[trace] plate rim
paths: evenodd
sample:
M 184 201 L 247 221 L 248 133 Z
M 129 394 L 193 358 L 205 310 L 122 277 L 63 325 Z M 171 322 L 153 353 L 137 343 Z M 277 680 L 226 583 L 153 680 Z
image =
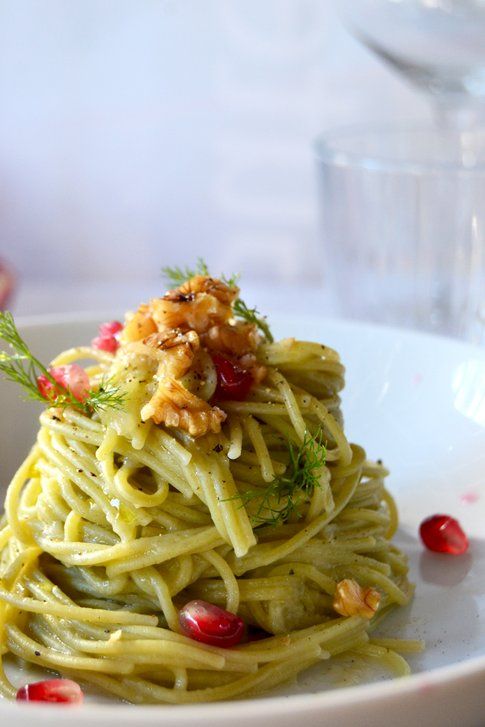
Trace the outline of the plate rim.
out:
M 104 719 L 114 719 L 123 725 L 127 719 L 131 722 L 134 712 L 129 707 L 135 707 L 137 717 L 151 724 L 156 718 L 158 725 L 161 710 L 175 725 L 192 718 L 207 720 L 214 718 L 214 708 L 218 712 L 217 719 L 231 718 L 239 710 L 244 710 L 244 717 L 263 717 L 269 712 L 273 718 L 279 714 L 317 710 L 334 709 L 351 704 L 355 705 L 399 697 L 411 697 L 421 690 L 431 687 L 446 689 L 451 686 L 456 687 L 474 677 L 485 677 L 485 652 L 484 654 L 407 676 L 387 679 L 377 682 L 341 687 L 325 691 L 300 694 L 280 695 L 216 702 L 175 705 L 168 704 L 150 705 L 135 705 L 85 702 L 82 711 L 76 712 L 76 722 L 83 723 L 98 715 Z M 475 344 L 445 336 L 416 330 L 347 319 L 317 315 L 275 313 L 271 316 L 278 322 L 304 320 L 308 323 L 314 321 L 320 325 L 331 325 L 334 330 L 343 329 L 388 336 L 396 335 L 424 342 L 440 343 L 473 355 L 485 361 L 485 349 Z M 87 311 L 29 315 L 16 317 L 16 322 L 20 330 L 30 328 L 55 327 L 59 325 L 95 323 L 120 314 L 112 309 L 104 309 L 99 312 Z M 55 714 L 59 717 L 58 707 L 47 705 L 16 704 L 0 697 L 0 715 L 17 714 L 39 709 L 45 715 Z
M 119 721 L 120 715 L 133 716 L 133 709 L 144 719 L 153 718 L 159 720 L 160 709 L 174 721 L 183 721 L 193 717 L 212 718 L 213 709 L 218 710 L 218 719 L 231 716 L 232 712 L 242 709 L 246 712 L 245 716 L 264 716 L 264 712 L 270 712 L 273 718 L 282 712 L 301 712 L 303 708 L 308 711 L 327 708 L 337 708 L 346 704 L 364 704 L 379 698 L 411 696 L 420 690 L 436 686 L 445 689 L 450 685 L 456 686 L 471 677 L 485 675 L 485 655 L 463 661 L 458 664 L 452 664 L 408 676 L 392 678 L 370 684 L 363 684 L 307 694 L 283 695 L 216 702 L 175 705 L 167 704 L 144 705 L 97 703 L 85 702 L 82 712 L 76 713 L 76 717 L 83 716 L 88 720 L 97 711 L 104 718 L 115 718 Z M 2 710 L 32 710 L 32 705 L 14 703 L 7 700 L 0 702 L 0 715 Z M 58 706 L 42 705 L 42 711 L 51 710 L 59 715 Z

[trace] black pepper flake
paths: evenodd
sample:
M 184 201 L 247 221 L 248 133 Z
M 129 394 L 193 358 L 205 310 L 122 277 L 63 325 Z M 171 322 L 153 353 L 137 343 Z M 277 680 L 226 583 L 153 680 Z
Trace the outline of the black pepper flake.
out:
M 223 445 L 220 443 L 219 443 L 214 446 L 213 451 L 219 453 L 222 451 L 223 451 Z
M 39 657 L 41 655 L 39 651 L 35 651 L 34 653 L 36 657 Z
M 378 465 L 382 465 L 383 463 L 382 459 L 377 459 L 377 463 Z

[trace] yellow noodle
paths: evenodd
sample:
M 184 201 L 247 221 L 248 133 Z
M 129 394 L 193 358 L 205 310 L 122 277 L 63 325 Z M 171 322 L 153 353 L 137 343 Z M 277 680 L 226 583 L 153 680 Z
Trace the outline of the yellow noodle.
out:
M 344 386 L 344 369 L 335 350 L 315 343 L 287 339 L 276 343 L 260 343 L 256 356 L 267 372 L 264 382 L 254 386 L 247 400 L 221 402 L 227 416 L 222 432 L 194 439 L 179 429 L 142 423 L 139 415 L 146 382 L 131 382 L 125 409 L 90 415 L 73 408 L 44 410 L 37 443 L 9 485 L 0 535 L 0 694 L 12 699 L 16 690 L 5 674 L 1 658 L 8 653 L 25 661 L 73 677 L 133 703 L 191 703 L 253 696 L 290 680 L 307 667 L 340 655 L 374 660 L 398 676 L 409 672 L 401 654 L 420 651 L 421 641 L 375 636 L 374 631 L 392 609 L 408 603 L 413 591 L 407 580 L 407 559 L 389 542 L 398 524 L 395 502 L 383 484 L 388 470 L 367 460 L 363 448 L 349 443 L 342 428 L 339 393 Z M 179 631 L 178 609 L 193 598 L 201 598 L 242 616 L 250 625 L 268 631 L 266 638 L 225 649 L 193 641 Z M 298 492 L 295 507 L 286 520 L 270 526 L 261 515 L 258 500 L 290 474 L 289 442 L 295 450 L 320 431 L 327 455 L 315 473 L 314 487 L 307 493 Z M 338 582 L 347 577 L 381 592 L 381 605 L 372 619 L 340 616 L 332 606 Z M 113 355 L 82 347 L 62 353 L 54 363 L 65 366 L 78 358 L 95 360 L 88 371 L 94 382 L 119 371 Z M 288 502 L 288 492 L 272 495 L 276 516 Z

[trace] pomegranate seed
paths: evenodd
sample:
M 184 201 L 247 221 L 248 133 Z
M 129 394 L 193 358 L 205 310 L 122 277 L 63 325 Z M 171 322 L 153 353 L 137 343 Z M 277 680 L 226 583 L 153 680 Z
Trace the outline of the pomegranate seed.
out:
M 236 645 L 242 640 L 245 630 L 245 624 L 238 616 L 202 600 L 193 600 L 185 605 L 179 613 L 179 621 L 182 631 L 186 636 L 203 643 L 224 648 Z
M 214 398 L 218 400 L 231 400 L 240 401 L 246 398 L 253 384 L 253 378 L 250 372 L 242 368 L 235 363 L 218 353 L 212 355 L 213 360 L 217 375 L 217 385 Z
M 449 515 L 438 514 L 425 519 L 420 526 L 420 535 L 423 542 L 428 549 L 433 551 L 455 555 L 459 555 L 465 553 L 469 547 L 468 539 L 461 527 L 458 521 Z
M 93 339 L 91 344 L 93 348 L 111 353 L 115 353 L 119 346 L 118 334 L 123 328 L 123 324 L 118 321 L 103 322 L 99 327 L 99 336 Z
M 77 364 L 71 364 L 64 366 L 49 368 L 49 373 L 59 385 L 57 388 L 48 377 L 43 374 L 37 378 L 38 389 L 43 397 L 48 400 L 55 400 L 56 396 L 62 394 L 64 390 L 68 390 L 77 400 L 81 402 L 85 400 L 89 393 L 89 378 L 85 370 Z
M 48 379 L 46 375 L 43 374 L 37 377 L 37 386 L 39 391 L 43 398 L 47 399 L 51 399 L 55 398 L 56 390 L 55 392 L 55 387 L 52 382 Z
M 89 395 L 89 378 L 85 370 L 79 364 L 72 364 L 65 367 L 66 370 L 64 379 L 66 388 L 72 393 L 74 397 L 80 401 L 84 401 Z
M 93 339 L 91 343 L 93 348 L 111 353 L 115 353 L 119 346 L 119 341 L 113 336 L 98 336 Z
M 16 698 L 19 701 L 36 701 L 62 703 L 79 704 L 83 702 L 83 693 L 79 685 L 75 682 L 69 679 L 52 679 L 28 684 L 20 688 L 17 693 Z
M 123 329 L 123 324 L 118 321 L 111 321 L 103 323 L 99 327 L 99 333 L 101 337 L 113 336 L 118 333 Z

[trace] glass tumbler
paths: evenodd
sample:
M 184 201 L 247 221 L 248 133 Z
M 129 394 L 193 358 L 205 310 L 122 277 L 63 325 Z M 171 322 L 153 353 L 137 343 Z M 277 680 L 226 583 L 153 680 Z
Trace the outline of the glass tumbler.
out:
M 455 336 L 483 344 L 485 339 L 485 130 L 461 132 L 455 130 L 375 128 L 348 128 L 326 133 L 316 143 L 320 182 L 319 192 L 323 230 L 323 275 L 341 314 L 350 318 L 368 320 Z

